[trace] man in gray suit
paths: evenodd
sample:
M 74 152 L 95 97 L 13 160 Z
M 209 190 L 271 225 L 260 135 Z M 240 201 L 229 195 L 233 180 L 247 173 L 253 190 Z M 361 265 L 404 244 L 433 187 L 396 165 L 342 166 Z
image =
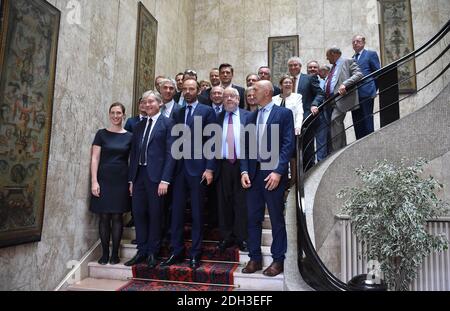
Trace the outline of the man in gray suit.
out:
M 359 108 L 358 92 L 347 93 L 348 88 L 358 82 L 364 76 L 354 59 L 348 59 L 341 57 L 342 53 L 340 49 L 336 47 L 333 47 L 327 50 L 326 55 L 327 59 L 333 66 L 327 78 L 325 85 L 325 94 L 327 99 L 334 94 L 340 94 L 341 96 L 337 97 L 333 107 L 331 119 L 331 126 L 330 128 L 332 151 L 335 151 L 347 145 L 344 121 L 347 111 L 351 111 Z

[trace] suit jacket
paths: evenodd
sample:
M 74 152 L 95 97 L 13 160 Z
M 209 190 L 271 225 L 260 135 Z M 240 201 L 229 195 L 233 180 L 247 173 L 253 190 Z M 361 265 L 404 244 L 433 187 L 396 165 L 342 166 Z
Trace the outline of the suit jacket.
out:
M 179 159 L 176 164 L 175 174 L 179 174 L 184 166 L 189 176 L 201 176 L 204 172 L 207 169 L 215 171 L 216 167 L 216 163 L 215 159 L 206 159 L 202 151 L 201 159 L 194 159 L 194 144 L 191 147 L 191 157 L 188 159 Z M 216 123 L 216 115 L 212 107 L 199 103 L 198 103 L 192 115 L 194 121 L 195 117 L 202 117 L 202 132 L 207 125 Z M 173 117 L 177 125 L 183 125 L 184 127 L 187 107 L 182 107 L 174 113 Z M 200 139 L 202 139 L 202 147 L 209 140 L 210 136 L 195 137 L 194 124 L 193 120 L 192 123 L 188 124 L 191 132 L 191 137 L 187 141 L 193 144 Z M 174 138 L 177 139 L 182 136 L 179 136 Z
M 273 87 L 274 91 L 273 96 L 277 96 L 277 95 L 281 94 L 281 89 L 278 87 L 274 85 Z
M 344 59 L 343 62 L 338 70 L 336 84 L 333 93 L 337 94 L 340 85 L 344 84 L 347 88 L 356 83 L 363 77 L 363 75 L 358 65 L 354 59 Z M 337 109 L 343 113 L 351 110 L 355 110 L 359 108 L 359 101 L 357 91 L 346 94 L 345 96 L 340 96 L 336 98 L 336 105 Z
M 179 103 L 179 102 L 182 92 L 180 91 L 178 92 L 174 95 L 174 98 L 173 98 L 175 102 L 180 104 L 182 103 Z
M 311 113 L 311 106 L 319 106 L 323 102 L 325 95 L 323 91 L 320 86 L 319 80 L 318 80 L 317 76 L 313 75 L 309 75 L 301 73 L 299 79 L 297 90 L 297 93 L 301 94 L 302 96 L 303 107 L 304 115 L 303 119 L 306 119 Z
M 129 132 L 133 133 L 134 127 L 138 124 L 141 122 L 139 114 L 138 116 L 132 117 L 127 119 L 126 123 L 124 127 L 124 129 L 128 131 Z
M 201 93 L 198 97 L 198 101 L 203 104 L 206 105 L 212 106 L 212 102 L 210 98 L 210 96 L 211 88 L 209 88 L 205 90 L 201 92 Z
M 162 180 L 171 183 L 175 166 L 175 161 L 171 154 L 171 149 L 174 139 L 171 135 L 171 131 L 174 124 L 173 120 L 162 115 L 160 115 L 153 126 L 153 129 L 149 138 L 148 148 L 146 149 L 148 162 L 146 169 L 149 179 L 154 183 L 160 183 Z M 129 181 L 135 182 L 137 175 L 141 145 L 144 133 L 146 122 L 140 122 L 135 128 L 135 133 L 133 133 L 132 148 L 131 146 L 130 158 Z
M 363 49 L 357 61 L 359 67 L 364 76 L 366 76 L 380 69 L 380 63 L 378 55 L 375 51 L 367 50 Z M 377 90 L 376 83 L 374 79 L 370 79 L 370 82 L 365 81 L 363 85 L 358 88 L 359 98 L 375 97 Z
M 293 115 L 290 109 L 274 105 L 267 120 L 265 130 L 263 134 L 263 139 L 272 138 L 271 137 L 272 125 L 279 125 L 278 141 L 279 142 L 278 159 L 276 166 L 272 171 L 282 175 L 286 175 L 288 171 L 288 164 L 294 153 L 295 147 L 294 124 Z M 246 139 L 245 158 L 240 161 L 240 166 L 241 172 L 247 171 L 251 180 L 253 180 L 255 176 L 257 168 L 257 159 L 250 159 L 249 139 Z M 252 124 L 256 126 L 258 111 L 256 111 L 251 113 L 247 118 L 247 125 Z M 272 150 L 272 141 L 268 139 L 267 144 L 267 150 L 270 154 Z M 261 162 L 270 162 L 271 158 L 268 159 Z
M 199 95 L 198 100 L 201 103 L 207 105 L 212 106 L 212 101 L 210 97 L 211 88 L 208 88 Z M 232 86 L 231 87 L 237 90 L 238 90 L 240 98 L 239 107 L 240 108 L 244 108 L 244 97 L 245 89 L 239 86 L 232 84 Z
M 239 108 L 243 108 L 245 107 L 245 103 L 244 98 L 245 89 L 242 87 L 232 84 L 232 88 L 234 88 L 238 90 L 240 98 L 239 107 Z
M 239 110 L 240 124 L 245 127 L 247 123 L 247 119 L 250 114 L 250 112 L 249 111 L 244 109 L 238 108 Z M 226 135 L 226 133 L 223 133 L 223 124 L 226 113 L 226 111 L 224 110 L 218 115 L 217 120 L 218 125 L 222 128 L 221 138 L 221 142 L 222 140 L 223 135 Z M 220 165 L 217 166 L 217 171 L 215 174 L 215 178 L 219 177 L 220 173 Z M 244 144 L 242 144 L 240 149 L 242 153 L 243 149 L 244 151 Z M 243 158 L 243 154 L 241 154 L 239 158 Z M 243 141 L 242 136 L 241 139 L 241 144 Z

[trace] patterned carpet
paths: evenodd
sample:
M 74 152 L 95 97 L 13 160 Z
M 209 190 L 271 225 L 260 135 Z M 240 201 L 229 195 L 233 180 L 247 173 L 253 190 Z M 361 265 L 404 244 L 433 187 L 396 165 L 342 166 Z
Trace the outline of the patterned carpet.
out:
M 133 266 L 132 269 L 134 278 L 152 280 L 152 281 L 138 280 L 132 280 L 118 290 L 121 291 L 231 291 L 234 287 L 218 286 L 211 285 L 213 284 L 234 285 L 233 273 L 239 265 L 231 262 L 239 262 L 239 249 L 236 247 L 227 248 L 224 252 L 220 252 L 217 246 L 218 234 L 217 230 L 206 230 L 204 240 L 210 240 L 202 243 L 202 260 L 212 260 L 218 262 L 206 262 L 202 261 L 200 267 L 194 270 L 189 267 L 189 261 L 187 260 L 179 264 L 166 267 L 162 267 L 158 264 L 155 268 L 149 269 L 145 263 Z M 163 247 L 160 252 L 160 256 L 167 257 L 171 254 L 167 247 Z M 185 254 L 188 259 L 188 251 L 191 246 L 191 242 L 186 240 L 185 244 L 186 254 Z M 179 281 L 187 283 L 171 283 L 154 281 L 155 280 Z M 189 240 L 189 228 L 186 228 L 185 238 Z M 205 284 L 190 284 L 187 282 L 203 283 Z

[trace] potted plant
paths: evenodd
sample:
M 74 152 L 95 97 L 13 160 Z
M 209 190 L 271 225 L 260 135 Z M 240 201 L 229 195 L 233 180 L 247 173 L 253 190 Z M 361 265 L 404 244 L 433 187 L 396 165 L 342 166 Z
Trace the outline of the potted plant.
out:
M 424 178 L 420 176 L 427 161 L 420 159 L 416 161 L 411 165 L 407 165 L 407 159 L 403 159 L 399 166 L 386 160 L 377 162 L 373 170 L 366 170 L 362 167 L 355 171 L 361 182 L 359 186 L 343 189 L 338 194 L 338 198 L 344 199 L 343 212 L 350 217 L 353 233 L 365 244 L 363 256 L 368 260 L 375 260 L 379 262 L 384 281 L 389 290 L 408 290 L 410 283 L 416 278 L 416 271 L 425 257 L 434 251 L 440 251 L 448 249 L 448 242 L 444 235 L 433 236 L 426 231 L 426 221 L 448 214 L 449 205 L 438 198 L 435 193 L 444 186 L 432 177 Z

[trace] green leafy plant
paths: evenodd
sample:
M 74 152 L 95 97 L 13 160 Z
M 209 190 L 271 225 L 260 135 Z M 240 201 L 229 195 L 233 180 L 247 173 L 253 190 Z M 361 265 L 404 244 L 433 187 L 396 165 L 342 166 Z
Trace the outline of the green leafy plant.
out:
M 360 186 L 342 189 L 338 194 L 338 198 L 344 199 L 343 212 L 350 216 L 353 231 L 360 240 L 367 246 L 363 256 L 378 261 L 386 284 L 390 290 L 408 290 L 410 283 L 416 278 L 416 270 L 426 256 L 435 251 L 442 251 L 448 249 L 448 242 L 444 235 L 431 235 L 426 230 L 427 221 L 447 214 L 449 208 L 448 204 L 437 198 L 436 192 L 444 186 L 431 176 L 425 179 L 420 176 L 427 161 L 420 159 L 408 166 L 407 159 L 403 159 L 399 166 L 386 160 L 377 162 L 373 170 L 356 169 L 356 174 L 361 180 Z

